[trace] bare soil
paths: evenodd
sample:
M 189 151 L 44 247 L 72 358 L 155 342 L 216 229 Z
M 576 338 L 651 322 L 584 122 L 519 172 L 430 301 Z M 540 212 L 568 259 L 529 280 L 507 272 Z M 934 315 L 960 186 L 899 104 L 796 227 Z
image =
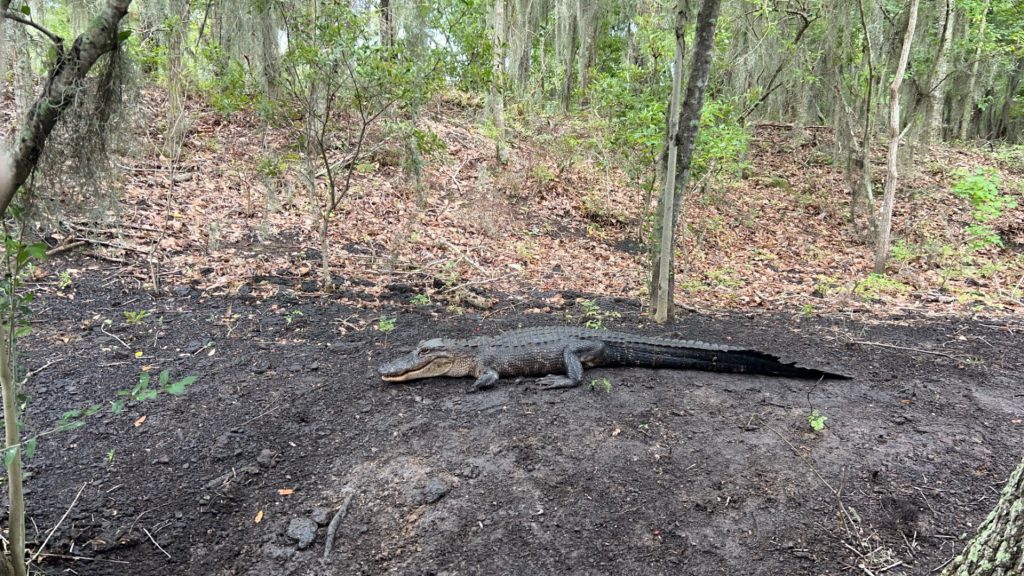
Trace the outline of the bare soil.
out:
M 379 381 L 374 367 L 424 338 L 492 333 L 520 326 L 580 322 L 573 294 L 493 295 L 499 303 L 491 312 L 457 315 L 434 305 L 414 307 L 398 285 L 373 307 L 357 307 L 342 297 L 305 293 L 299 278 L 271 278 L 228 295 L 213 295 L 188 286 L 173 286 L 166 297 L 152 297 L 113 269 L 82 257 L 53 264 L 80 269 L 71 288 L 38 301 L 25 360 L 32 376 L 26 432 L 49 430 L 64 411 L 109 402 L 136 383 L 141 370 L 199 377 L 185 396 L 132 404 L 119 416 L 104 408 L 81 429 L 45 436 L 28 465 L 29 530 L 33 550 L 57 524 L 39 568 L 45 573 L 112 575 L 570 574 L 815 575 L 865 573 L 927 576 L 953 556 L 992 506 L 1009 471 L 1020 461 L 1024 418 L 1019 317 L 995 320 L 894 318 L 879 322 L 855 313 L 822 317 L 779 313 L 686 315 L 668 329 L 649 325 L 631 300 L 597 298 L 609 328 L 750 346 L 808 365 L 849 374 L 851 381 L 818 383 L 770 377 L 643 369 L 590 370 L 586 376 L 612 385 L 538 392 L 529 381 L 507 382 L 481 394 L 465 394 L 470 381 L 447 379 L 392 386 Z M 345 502 L 331 553 L 324 559 L 328 524 Z M 814 409 L 827 418 L 825 430 L 813 433 L 807 419 Z M 124 311 L 149 310 L 141 324 L 128 324 Z M 397 318 L 389 334 L 376 329 L 380 315 Z

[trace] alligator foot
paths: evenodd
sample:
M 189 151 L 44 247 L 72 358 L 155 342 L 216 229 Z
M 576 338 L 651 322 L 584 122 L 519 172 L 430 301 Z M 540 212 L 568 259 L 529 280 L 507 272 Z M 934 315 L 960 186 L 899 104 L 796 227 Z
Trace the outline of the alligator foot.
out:
M 576 386 L 580 383 L 564 376 L 554 375 L 548 375 L 537 380 L 541 390 L 548 390 L 566 388 L 571 388 Z

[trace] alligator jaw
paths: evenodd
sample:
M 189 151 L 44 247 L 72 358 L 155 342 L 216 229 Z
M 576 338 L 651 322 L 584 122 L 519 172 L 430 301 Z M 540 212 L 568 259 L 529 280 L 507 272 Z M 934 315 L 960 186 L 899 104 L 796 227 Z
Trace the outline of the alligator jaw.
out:
M 378 371 L 384 381 L 393 382 L 401 382 L 447 375 L 453 365 L 451 356 L 433 356 L 421 358 L 416 351 L 394 361 L 386 363 L 380 366 Z

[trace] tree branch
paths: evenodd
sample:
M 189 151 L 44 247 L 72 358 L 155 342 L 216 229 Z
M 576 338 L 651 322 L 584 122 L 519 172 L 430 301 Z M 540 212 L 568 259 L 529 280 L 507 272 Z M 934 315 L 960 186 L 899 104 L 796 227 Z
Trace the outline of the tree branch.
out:
M 4 17 L 9 20 L 15 21 L 27 26 L 34 28 L 49 38 L 55 44 L 59 46 L 63 46 L 63 39 L 59 36 L 51 32 L 44 27 L 30 19 L 26 18 L 19 14 L 8 10 L 5 13 Z
M 33 104 L 15 144 L 11 161 L 12 176 L 5 186 L 0 187 L 0 217 L 5 213 L 17 190 L 27 179 L 38 163 L 44 148 L 45 142 L 60 116 L 75 100 L 74 95 L 89 71 L 99 57 L 117 48 L 119 23 L 126 13 L 131 0 L 107 0 L 107 4 L 82 35 L 76 38 L 70 50 L 56 60 L 39 97 Z M 0 0 L 6 12 L 11 0 Z

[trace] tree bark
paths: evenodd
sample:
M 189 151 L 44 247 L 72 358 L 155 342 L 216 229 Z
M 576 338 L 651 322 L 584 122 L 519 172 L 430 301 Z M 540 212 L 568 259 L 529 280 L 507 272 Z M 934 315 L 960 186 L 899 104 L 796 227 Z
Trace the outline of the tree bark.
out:
M 890 107 L 889 130 L 890 138 L 887 161 L 887 173 L 882 208 L 879 220 L 879 226 L 874 267 L 874 271 L 879 274 L 884 273 L 889 253 L 892 217 L 894 207 L 897 178 L 897 155 L 900 136 L 900 90 L 907 67 L 917 19 L 919 0 L 912 0 L 909 12 L 903 44 L 894 79 L 890 86 Z
M 492 74 L 489 85 L 488 98 L 488 107 L 490 111 L 496 132 L 495 145 L 496 157 L 499 162 L 503 164 L 507 162 L 507 153 L 505 146 L 504 94 L 506 31 L 506 19 L 505 0 L 494 0 L 493 15 L 492 58 Z
M 962 554 L 956 557 L 943 571 L 941 576 L 1017 576 L 1024 573 L 1024 460 L 1012 473 L 1002 492 L 1000 499 L 983 523 L 979 527 L 977 535 L 965 548 Z
M 684 192 L 688 184 L 693 151 L 699 127 L 703 103 L 711 65 L 717 21 L 721 5 L 721 0 L 705 0 L 696 21 L 697 30 L 686 93 L 674 138 L 676 149 L 676 170 L 672 188 L 666 185 L 661 207 L 662 231 L 659 248 L 661 256 L 652 268 L 652 286 L 658 285 L 657 299 L 652 299 L 652 312 L 656 321 L 660 323 L 671 321 L 674 316 L 674 276 L 672 272 L 674 265 L 675 227 Z M 685 2 L 680 0 L 679 9 L 684 9 Z M 666 173 L 666 181 L 671 177 Z
M 74 103 L 74 95 L 83 79 L 99 57 L 117 48 L 119 23 L 126 13 L 131 0 L 107 0 L 107 4 L 97 18 L 92 20 L 87 31 L 75 40 L 71 49 L 58 58 L 50 72 L 41 94 L 30 109 L 23 128 L 17 138 L 13 151 L 12 161 L 13 175 L 8 185 L 0 190 L 0 217 L 5 213 L 18 187 L 23 184 L 37 164 L 44 147 L 46 140 L 63 111 Z M 0 10 L 7 11 L 11 0 L 0 0 Z
M 979 28 L 975 45 L 975 49 L 967 81 L 967 90 L 963 100 L 960 118 L 958 136 L 960 140 L 966 140 L 968 133 L 971 120 L 974 110 L 974 94 L 976 87 L 985 31 L 986 29 L 988 12 L 991 5 L 990 2 L 986 2 L 982 11 Z
M 941 142 L 943 135 L 944 106 L 946 91 L 946 80 L 948 73 L 949 49 L 952 39 L 955 16 L 953 0 L 945 0 L 943 18 L 940 22 L 939 44 L 936 51 L 934 68 L 929 83 L 928 100 L 925 123 L 925 138 L 928 143 L 936 143 Z
M 685 29 L 686 23 L 685 0 L 679 0 L 676 17 L 676 39 L 672 89 L 667 121 L 668 125 L 664 158 L 663 187 L 659 208 L 660 219 L 655 231 L 659 240 L 652 251 L 652 280 L 650 284 L 651 306 L 656 322 L 665 323 L 673 313 L 674 303 L 672 282 L 674 263 L 673 253 L 674 239 L 671 231 L 674 227 L 675 181 L 677 166 L 677 150 L 676 137 L 678 133 L 682 80 L 685 52 Z
M 390 0 L 380 0 L 380 41 L 382 46 L 389 48 L 393 47 L 394 43 L 394 9 Z

